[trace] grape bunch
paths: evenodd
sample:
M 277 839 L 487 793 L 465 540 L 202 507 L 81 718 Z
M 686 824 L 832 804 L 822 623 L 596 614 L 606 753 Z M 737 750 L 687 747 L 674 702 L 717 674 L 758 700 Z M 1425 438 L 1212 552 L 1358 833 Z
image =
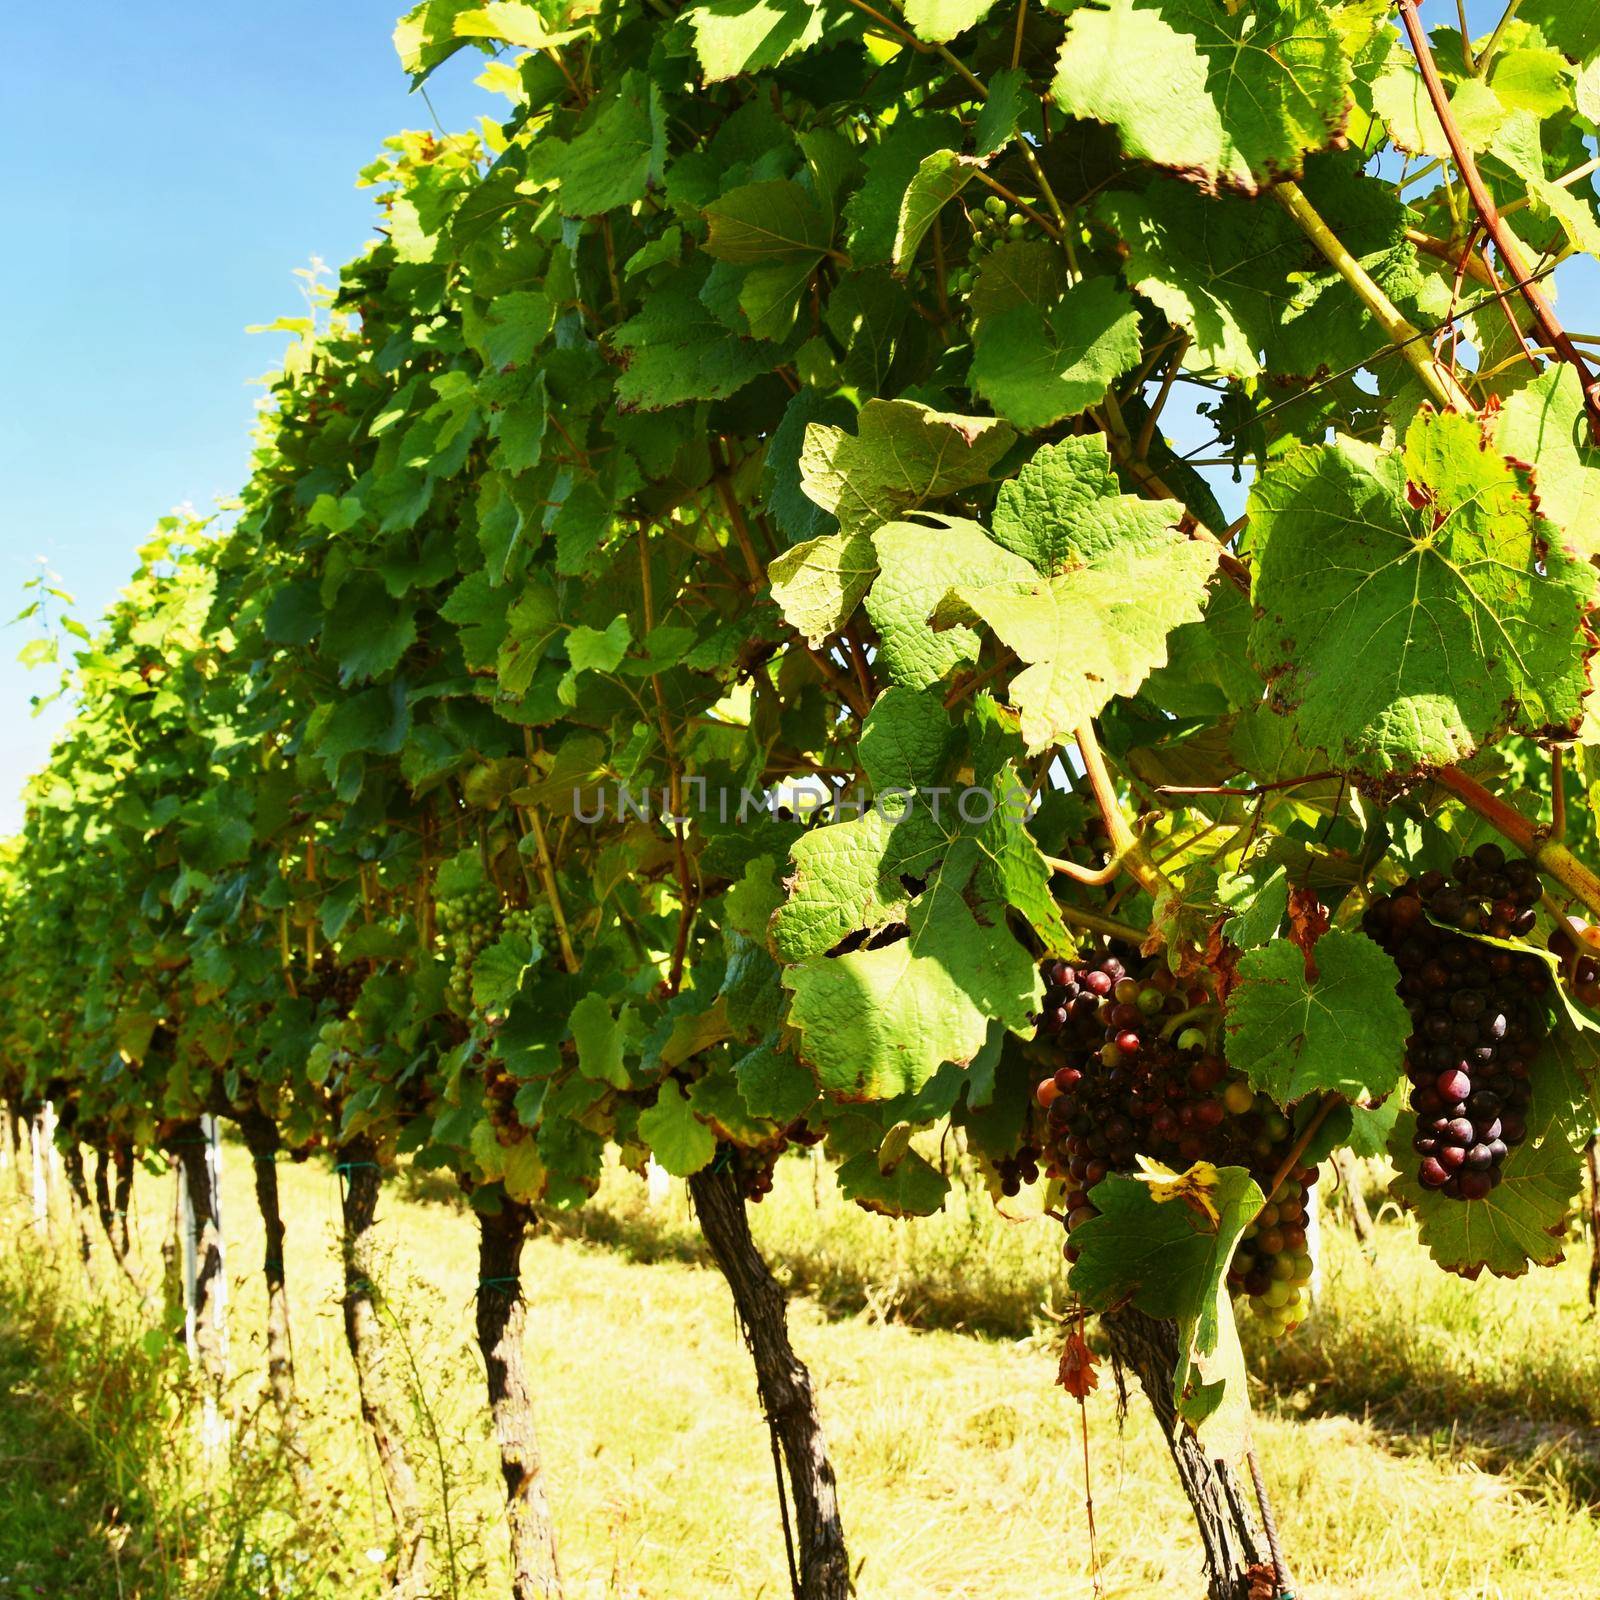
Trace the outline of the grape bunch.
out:
M 1002 1158 L 994 1164 L 1001 1191 L 1005 1197 L 1012 1198 L 1018 1195 L 1023 1187 L 1037 1182 L 1040 1175 L 1039 1159 L 1040 1152 L 1032 1146 L 1024 1144 L 1014 1155 Z
M 1577 919 L 1568 919 L 1566 925 L 1555 928 L 1549 936 L 1548 947 L 1561 963 L 1562 976 L 1573 997 L 1582 1005 L 1591 1009 L 1600 1009 L 1600 929 L 1584 923 Z
M 1405 1061 L 1417 1129 L 1412 1145 L 1420 1159 L 1416 1176 L 1423 1187 L 1462 1200 L 1482 1200 L 1502 1181 L 1505 1156 L 1527 1137 L 1529 1063 L 1544 1029 L 1549 974 L 1540 958 L 1494 947 L 1450 928 L 1507 935 L 1529 932 L 1540 888 L 1531 863 L 1506 860 L 1498 845 L 1488 844 L 1454 862 L 1448 876 L 1431 870 L 1372 903 L 1364 915 L 1363 929 L 1393 957 L 1402 974 L 1398 991 L 1413 1021 Z
M 1163 969 L 1135 976 L 1122 959 L 1112 954 L 1086 965 L 1055 961 L 1045 968 L 1046 994 L 1036 1041 L 1059 1065 L 1036 1085 L 1035 1098 L 1046 1119 L 1042 1156 L 1048 1172 L 1064 1181 L 1068 1260 L 1078 1255 L 1069 1235 L 1097 1213 L 1088 1192 L 1107 1174 L 1132 1170 L 1141 1154 L 1181 1171 L 1199 1160 L 1245 1167 L 1268 1190 L 1289 1153 L 1293 1133 L 1288 1119 L 1268 1097 L 1258 1094 L 1211 1049 L 1208 1032 L 1190 1020 L 1212 1009 L 1204 989 L 1186 991 Z M 1305 1237 L 1305 1193 L 1318 1177 L 1314 1167 L 1295 1167 L 1248 1230 L 1230 1273 L 1230 1284 L 1274 1331 L 1285 1332 L 1303 1318 L 1303 1288 L 1312 1270 Z
M 988 252 L 998 244 L 1019 240 L 1025 236 L 1028 224 L 1027 218 L 1020 212 L 1009 210 L 1007 204 L 999 195 L 990 194 L 981 207 L 975 207 L 969 212 L 972 234 L 967 267 L 951 276 L 950 287 L 956 294 L 969 294 L 975 285 L 979 268 Z
M 438 895 L 436 902 L 436 919 L 451 965 L 446 993 L 451 1007 L 459 1014 L 469 1013 L 472 1000 L 471 979 L 473 963 L 480 952 L 495 938 L 499 896 L 491 886 L 481 885 L 449 895 Z
M 772 1190 L 778 1160 L 791 1145 L 805 1147 L 813 1146 L 821 1141 L 823 1133 L 812 1129 L 802 1117 L 782 1128 L 772 1140 L 758 1147 L 735 1147 L 733 1151 L 733 1169 L 737 1177 L 743 1198 L 749 1203 L 760 1203 Z
M 541 952 L 547 952 L 554 946 L 556 926 L 554 910 L 548 900 L 541 898 L 528 908 L 523 928 Z

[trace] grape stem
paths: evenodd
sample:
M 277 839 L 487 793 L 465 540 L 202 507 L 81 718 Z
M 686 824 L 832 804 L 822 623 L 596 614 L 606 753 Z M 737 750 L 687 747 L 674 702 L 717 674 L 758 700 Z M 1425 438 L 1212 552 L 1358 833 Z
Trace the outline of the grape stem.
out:
M 1600 878 L 1561 841 L 1552 837 L 1458 768 L 1447 766 L 1434 771 L 1434 780 L 1455 794 L 1547 873 L 1592 911 L 1600 915 Z
M 1064 921 L 1070 925 L 1139 947 L 1148 935 L 1148 930 L 1142 930 L 1132 925 L 1098 913 L 1067 904 L 1059 904 L 1058 908 Z
M 1186 1009 L 1168 1019 L 1160 1030 L 1160 1037 L 1165 1040 L 1173 1037 L 1181 1028 L 1198 1018 L 1216 1015 L 1217 1006 L 1210 1001 Z
M 1294 220 L 1340 274 L 1411 365 L 1432 398 L 1442 407 L 1473 413 L 1477 410 L 1457 379 L 1430 353 L 1420 331 L 1402 314 L 1357 259 L 1332 230 L 1295 183 L 1288 180 L 1275 185 L 1272 192 Z
M 1094 797 L 1110 838 L 1114 863 L 1123 868 L 1159 902 L 1171 894 L 1171 885 L 1159 868 L 1152 863 L 1128 822 L 1111 780 L 1092 722 L 1087 720 L 1075 730 L 1075 738 Z
M 1558 843 L 1564 843 L 1566 835 L 1566 807 L 1563 751 L 1558 746 L 1551 751 L 1552 824 L 1549 838 Z
M 1264 1203 L 1271 1204 L 1291 1174 L 1300 1163 L 1305 1151 L 1323 1124 L 1335 1109 L 1345 1103 L 1344 1096 L 1336 1091 L 1329 1091 L 1324 1098 L 1297 1138 L 1274 1175 Z
M 1503 221 L 1456 122 L 1433 57 L 1428 37 L 1416 11 L 1416 0 L 1399 0 L 1400 17 L 1416 58 L 1425 87 L 1475 211 L 1509 273 L 1517 280 L 1527 280 L 1528 269 L 1514 235 Z M 1589 368 L 1556 316 L 1552 305 L 1538 284 L 1522 282 L 1522 294 L 1544 338 L 1577 373 L 1593 440 L 1600 445 L 1600 380 Z

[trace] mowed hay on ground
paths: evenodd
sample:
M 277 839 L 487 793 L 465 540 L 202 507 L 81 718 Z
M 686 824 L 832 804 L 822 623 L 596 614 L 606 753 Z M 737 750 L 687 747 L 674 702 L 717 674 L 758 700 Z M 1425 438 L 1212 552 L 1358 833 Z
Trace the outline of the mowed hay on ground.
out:
M 629 1251 L 544 1235 L 528 1245 L 529 1361 L 572 1600 L 781 1600 L 788 1590 L 769 1446 L 725 1285 L 695 1261 L 682 1191 L 648 1212 L 635 1179 L 612 1173 L 603 1199 L 633 1231 Z M 791 1313 L 796 1341 L 816 1376 L 862 1600 L 1085 1600 L 1094 1593 L 1079 1408 L 1056 1387 L 1049 1335 L 1000 1338 L 908 1326 L 798 1298 Z M 1285 1406 L 1264 1405 L 1258 1444 L 1302 1600 L 1345 1600 L 1389 1594 L 1456 1600 L 1574 1600 L 1600 1592 L 1600 1528 L 1554 1475 L 1498 1472 L 1351 1416 L 1291 1414 L 1328 1408 L 1315 1363 L 1356 1358 L 1332 1308 L 1299 1355 L 1272 1358 L 1294 1382 Z M 378 1594 L 388 1528 L 360 1426 L 339 1309 L 337 1179 L 322 1165 L 282 1166 L 297 1358 L 326 1505 L 298 1518 L 287 1494 L 211 1495 L 212 1520 L 179 1588 L 124 1588 L 125 1595 Z M 472 1219 L 456 1206 L 408 1196 L 393 1187 L 379 1210 L 399 1361 L 414 1375 L 416 1448 L 432 1501 L 445 1593 L 473 1600 L 506 1594 L 494 1446 L 488 1437 L 472 1319 L 477 1267 Z M 1101 1592 L 1114 1600 L 1202 1596 L 1196 1541 L 1163 1444 L 1136 1391 L 1123 1421 L 1109 1371 L 1086 1411 Z M 910 1268 L 937 1265 L 941 1314 L 959 1321 L 963 1253 L 980 1292 L 998 1274 L 1048 1290 L 1056 1241 L 1046 1226 L 1010 1225 L 999 1244 L 959 1208 L 949 1217 L 873 1233 L 894 1239 L 877 1298 L 855 1290 L 844 1254 L 811 1265 L 831 1304 L 911 1305 Z M 228 1147 L 224 1178 L 235 1404 L 254 1408 L 261 1388 L 260 1232 L 247 1156 Z M 786 1225 L 791 1271 L 811 1211 L 813 1234 L 838 1252 L 854 1233 L 825 1176 L 796 1160 L 781 1165 L 778 1192 L 757 1212 L 758 1234 Z M 50 1270 L 35 1266 L 27 1240 L 6 1251 L 0 1338 L 16 1346 L 20 1296 L 83 1296 L 81 1274 L 63 1247 Z M 170 1180 L 141 1177 L 137 1204 L 145 1272 L 154 1281 L 172 1198 Z M 180 1428 L 193 1517 L 206 1470 L 192 1428 Z M 1380 1269 L 1421 1277 L 1403 1230 L 1394 1229 Z M 1388 1338 L 1362 1308 L 1373 1288 L 1344 1285 L 1362 1340 Z M 1340 1272 L 1363 1270 L 1352 1247 L 1330 1230 Z M 1469 1304 L 1491 1285 L 1449 1286 L 1444 1305 Z M 4 1193 L 7 1235 L 22 1228 L 24 1208 Z M 1400 1338 L 1436 1294 L 1419 1287 Z M 1491 1316 L 1471 1341 L 1486 1363 Z M 1593 1328 L 1569 1324 L 1574 1347 L 1592 1343 Z M 1516 1367 L 1515 1335 L 1500 1331 L 1507 1366 Z M 234 1475 L 250 1475 L 249 1452 L 236 1445 Z M 22 1508 L 0 1489 L 0 1522 Z M 262 1414 L 260 1449 L 271 1439 L 271 1411 Z M 654 1230 L 659 1260 L 640 1260 Z M 1515 1287 L 1523 1305 L 1538 1279 Z M 0 1552 L 20 1549 L 12 1527 Z M 855 1282 L 875 1275 L 858 1259 Z

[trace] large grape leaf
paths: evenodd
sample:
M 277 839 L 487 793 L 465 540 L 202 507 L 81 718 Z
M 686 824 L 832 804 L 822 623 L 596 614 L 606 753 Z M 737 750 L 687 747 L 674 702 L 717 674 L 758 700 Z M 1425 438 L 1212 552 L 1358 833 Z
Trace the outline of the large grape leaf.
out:
M 983 162 L 950 150 L 941 150 L 924 157 L 901 201 L 891 257 L 895 269 L 904 272 L 914 260 L 920 243 L 945 205 L 965 188 Z
M 983 1048 L 992 1016 L 1017 1032 L 1026 1028 L 1039 1003 L 1039 981 L 1033 959 L 1003 924 L 979 922 L 956 887 L 945 884 L 978 865 L 974 850 L 947 855 L 937 885 L 911 906 L 905 938 L 785 969 L 783 982 L 793 992 L 789 1020 L 801 1035 L 800 1049 L 826 1091 L 840 1099 L 878 1100 L 920 1088 L 946 1061 L 965 1065 Z
M 638 1134 L 650 1147 L 660 1165 L 673 1176 L 686 1177 L 706 1166 L 716 1154 L 716 1136 L 698 1117 L 678 1084 L 669 1078 L 661 1085 L 655 1105 L 639 1114 Z
M 704 275 L 698 268 L 686 265 L 656 287 L 638 313 L 615 329 L 611 340 L 624 362 L 615 390 L 622 409 L 656 410 L 698 399 L 713 399 L 730 395 L 773 365 L 775 347 L 757 340 L 741 338 L 722 324 L 699 298 Z
M 771 68 L 792 54 L 809 48 L 821 40 L 828 9 L 809 0 L 709 0 L 684 12 L 694 33 L 695 50 L 707 81 L 718 81 Z
M 878 801 L 858 818 L 810 831 L 795 844 L 788 899 L 773 919 L 773 941 L 792 1000 L 789 1021 L 801 1033 L 800 1053 L 827 1092 L 839 1098 L 879 1100 L 917 1089 L 945 1062 L 967 1063 L 983 1048 L 992 1019 L 1021 1032 L 1037 1007 L 1038 977 L 1034 959 L 1006 925 L 1012 905 L 1030 920 L 1047 949 L 1071 950 L 1049 889 L 1049 872 L 1023 822 L 1024 798 L 992 700 L 981 695 L 970 716 L 978 739 L 964 755 L 973 766 L 967 795 L 945 783 L 964 753 L 939 695 L 891 686 L 879 699 L 862 737 L 861 759 Z
M 992 468 L 1013 442 L 1014 430 L 1002 420 L 942 413 L 913 401 L 870 399 L 860 410 L 855 435 L 830 424 L 810 423 L 800 457 L 801 487 L 816 504 L 835 514 L 844 530 L 868 532 L 904 511 L 987 481 Z
M 1261 1190 L 1244 1168 L 1198 1165 L 1171 1184 L 1152 1183 L 1148 1177 L 1110 1176 L 1094 1187 L 1091 1196 L 1100 1214 L 1074 1230 L 1072 1238 L 1080 1253 L 1068 1283 L 1091 1306 L 1104 1311 L 1129 1301 L 1148 1315 L 1178 1322 L 1180 1359 L 1173 1381 L 1179 1414 L 1200 1432 L 1213 1454 L 1230 1454 L 1241 1442 L 1249 1420 L 1243 1364 L 1225 1275 L 1240 1236 L 1265 1202 Z
M 1227 187 L 1252 193 L 1300 172 L 1306 155 L 1328 147 L 1342 135 L 1346 117 L 1349 70 L 1334 24 L 1317 0 L 1282 0 L 1274 5 L 1228 8 L 1211 0 L 1111 0 L 1078 8 L 1070 18 L 1052 89 L 1055 102 L 1071 116 L 1116 125 L 1128 153 L 1174 170 L 1210 191 Z
M 976 332 L 970 378 L 971 386 L 1023 431 L 1036 431 L 1099 404 L 1111 384 L 1137 366 L 1142 351 L 1138 311 L 1131 297 L 1108 277 L 1094 277 L 1077 284 L 1047 309 L 1022 304 L 981 321 Z
M 1508 1153 L 1502 1168 L 1503 1180 L 1483 1201 L 1455 1199 L 1423 1188 L 1415 1176 L 1418 1158 L 1410 1146 L 1416 1131 L 1416 1115 L 1408 1109 L 1399 1116 L 1390 1141 L 1390 1156 L 1399 1170 L 1390 1191 L 1417 1214 L 1421 1240 L 1441 1267 L 1473 1280 L 1485 1269 L 1497 1277 L 1519 1277 L 1532 1265 L 1552 1265 L 1563 1259 L 1565 1223 L 1581 1182 L 1582 1146 L 1592 1128 L 1593 1113 L 1576 1115 L 1574 1082 L 1592 1068 L 1593 1045 L 1562 1028 L 1549 1034 L 1530 1068 L 1531 1101 L 1529 1139 Z
M 924 513 L 925 520 L 887 522 L 872 537 L 879 569 L 866 600 L 866 612 L 879 634 L 879 650 L 875 665 L 895 683 L 921 688 L 942 680 L 958 663 L 976 659 L 980 640 L 974 631 L 961 625 L 935 632 L 929 620 L 940 599 L 954 586 L 1027 581 L 1034 575 L 1025 561 L 995 542 L 974 522 Z
M 944 42 L 954 38 L 983 19 L 995 4 L 995 0 L 906 0 L 903 9 L 905 18 L 919 38 L 931 42 Z
M 629 72 L 620 79 L 613 94 L 592 103 L 574 137 L 566 142 L 547 133 L 531 144 L 528 160 L 528 178 L 535 182 L 554 185 L 563 213 L 570 216 L 592 216 L 643 198 L 651 178 L 659 178 L 665 162 L 666 139 L 665 116 L 659 90 L 643 72 Z
M 1529 466 L 1540 512 L 1559 528 L 1569 548 L 1589 559 L 1600 553 L 1600 451 L 1591 442 L 1580 382 L 1574 367 L 1558 362 L 1510 394 L 1502 403 L 1495 438 L 1497 448 L 1511 460 Z
M 1216 564 L 1215 547 L 1186 539 L 1173 524 L 1173 512 L 1119 493 L 1101 436 L 1081 436 L 1042 449 L 1000 497 L 995 514 L 995 539 L 1029 560 L 1035 571 L 1031 581 L 1004 580 L 986 585 L 957 584 L 938 614 L 940 622 L 964 622 L 976 615 L 1027 664 L 1008 690 L 1030 753 L 1059 742 L 1116 696 L 1134 693 L 1152 668 L 1165 663 L 1167 634 L 1178 625 L 1199 620 L 1207 582 Z
M 993 465 L 1011 444 L 1015 432 L 1002 420 L 944 414 L 912 401 L 872 399 L 860 409 L 855 434 L 829 423 L 808 423 L 799 460 L 800 485 L 811 501 L 837 518 L 841 531 L 801 543 L 782 553 L 768 567 L 773 594 L 789 623 L 815 644 L 842 626 L 870 585 L 878 565 L 870 534 L 881 524 L 910 509 L 987 480 Z
M 1307 1094 L 1337 1091 L 1352 1099 L 1378 1098 L 1394 1090 L 1403 1070 L 1405 1042 L 1412 1028 L 1408 1012 L 1395 991 L 1401 976 L 1392 959 L 1365 934 L 1334 930 L 1323 935 L 1313 948 L 1315 972 L 1308 977 L 1303 949 L 1290 939 L 1276 939 L 1240 957 L 1227 1009 L 1226 1048 L 1229 1064 L 1246 1074 L 1251 1084 L 1284 1106 Z
M 1191 335 L 1187 366 L 1244 378 L 1268 369 L 1279 379 L 1355 367 L 1387 343 L 1387 336 L 1284 211 L 1238 197 L 1209 198 L 1177 180 L 1157 178 L 1142 192 L 1115 192 L 1101 199 L 1095 213 L 1122 238 L 1127 282 Z M 1391 191 L 1331 157 L 1313 165 L 1305 184 L 1320 212 L 1391 300 L 1404 304 L 1423 286 L 1414 249 L 1405 237 L 1407 210 Z
M 1474 418 L 1423 412 L 1411 424 L 1403 449 L 1385 449 L 1348 439 L 1295 452 L 1263 473 L 1251 495 L 1251 524 L 1258 542 L 1253 594 L 1258 613 L 1251 640 L 1252 656 L 1270 681 L 1273 708 L 1292 716 L 1297 741 L 1306 749 L 1325 747 L 1340 766 L 1375 774 L 1407 774 L 1425 766 L 1457 762 L 1510 727 L 1532 732 L 1576 728 L 1586 687 L 1584 617 L 1594 593 L 1594 573 L 1554 542 L 1511 463 L 1483 443 Z

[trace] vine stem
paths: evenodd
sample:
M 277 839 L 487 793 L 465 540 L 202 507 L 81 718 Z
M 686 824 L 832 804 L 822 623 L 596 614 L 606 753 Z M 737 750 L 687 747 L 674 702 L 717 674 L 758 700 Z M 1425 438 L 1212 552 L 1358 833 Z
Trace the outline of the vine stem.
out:
M 1521 282 L 1521 291 L 1546 341 L 1578 375 L 1593 440 L 1600 444 L 1600 380 L 1590 369 L 1555 315 L 1554 308 L 1538 284 L 1529 281 L 1528 268 L 1513 234 L 1503 221 L 1456 122 L 1414 0 L 1399 0 L 1400 17 L 1415 54 L 1425 87 L 1475 211 L 1511 276 Z
M 1344 1097 L 1336 1091 L 1329 1091 L 1297 1138 L 1275 1173 L 1264 1203 L 1271 1204 L 1323 1124 L 1336 1108 L 1344 1103 Z
M 1310 203 L 1297 184 L 1286 180 L 1272 189 L 1279 202 L 1349 285 L 1415 371 L 1432 398 L 1442 407 L 1475 412 L 1476 408 L 1457 379 L 1429 351 L 1420 331 L 1402 314 Z
M 1600 878 L 1563 843 L 1545 833 L 1515 809 L 1455 767 L 1443 767 L 1433 774 L 1435 781 L 1451 791 L 1538 865 L 1540 869 L 1565 887 L 1592 912 L 1600 915 Z
M 1111 840 L 1113 859 L 1158 901 L 1171 893 L 1171 887 L 1164 875 L 1150 860 L 1128 821 L 1111 780 L 1092 722 L 1086 720 L 1074 734 L 1092 791 Z
M 1148 935 L 1148 930 L 1142 930 L 1128 923 L 1068 904 L 1060 904 L 1058 908 L 1064 921 L 1070 925 L 1139 947 Z

